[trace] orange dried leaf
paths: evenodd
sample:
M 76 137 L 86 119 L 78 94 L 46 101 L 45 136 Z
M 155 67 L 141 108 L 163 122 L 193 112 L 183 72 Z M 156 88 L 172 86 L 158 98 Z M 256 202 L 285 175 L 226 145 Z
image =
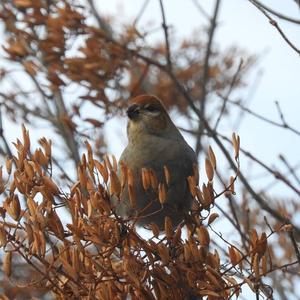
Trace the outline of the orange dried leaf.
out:
M 122 161 L 120 161 L 119 165 L 120 169 L 121 189 L 124 189 L 125 186 L 127 181 L 127 168 L 126 164 Z
M 215 220 L 215 219 L 219 217 L 219 214 L 217 213 L 212 213 L 209 217 L 208 221 L 208 225 L 212 224 Z
M 5 254 L 3 260 L 3 270 L 4 274 L 8 277 L 10 277 L 11 273 L 11 268 L 12 256 L 12 252 L 10 251 L 6 253 Z
M 6 231 L 1 224 L 0 229 L 0 248 L 6 245 L 7 241 L 7 235 Z
M 135 208 L 137 204 L 136 195 L 135 187 L 131 185 L 128 185 L 128 189 L 129 197 L 130 204 L 132 208 Z
M 235 192 L 235 190 L 234 183 L 235 179 L 232 175 L 230 178 L 229 190 L 234 196 Z
M 149 173 L 150 178 L 151 186 L 153 190 L 157 190 L 158 186 L 158 180 L 156 175 L 154 171 L 152 170 L 150 170 Z
M 151 223 L 149 226 L 153 234 L 153 236 L 157 238 L 159 235 L 160 231 L 158 225 L 154 223 Z
M 208 247 L 210 243 L 210 238 L 209 233 L 206 227 L 204 226 L 200 226 L 196 229 L 197 237 L 198 241 L 199 241 L 201 246 Z
M 233 246 L 229 246 L 231 247 L 228 247 L 229 253 L 229 257 L 232 264 L 233 265 L 235 266 L 238 262 L 238 260 L 235 249 Z
M 232 141 L 234 149 L 235 154 L 235 158 L 236 160 L 239 156 L 240 144 L 240 137 L 234 133 L 232 135 Z
M 166 202 L 167 198 L 166 188 L 164 183 L 159 183 L 158 188 L 158 196 L 160 204 L 162 205 Z
M 104 163 L 108 169 L 108 170 L 112 171 L 110 170 L 113 170 L 113 167 L 111 163 L 108 155 L 104 155 Z
M 12 166 L 12 164 L 13 160 L 7 157 L 6 162 L 6 169 L 8 174 L 11 174 Z
M 173 235 L 173 226 L 171 218 L 168 216 L 165 217 L 165 222 L 164 226 L 165 232 L 167 239 L 171 239 Z
M 60 191 L 58 187 L 53 181 L 50 177 L 44 176 L 43 177 L 42 176 L 43 180 L 44 185 L 45 185 L 52 195 L 59 195 L 60 193 Z
M 111 170 L 110 175 L 110 195 L 116 195 L 118 197 L 120 195 L 121 189 L 121 184 L 119 179 L 115 171 L 113 170 Z
M 212 181 L 214 176 L 214 170 L 211 162 L 207 157 L 205 160 L 205 168 L 207 177 L 209 181 Z
M 142 168 L 141 173 L 142 171 L 142 182 L 143 188 L 144 190 L 148 190 L 151 184 L 150 176 L 150 172 L 146 168 Z
M 94 161 L 97 169 L 101 175 L 105 183 L 107 183 L 109 176 L 108 171 L 105 164 L 101 164 L 99 161 L 95 160 Z
M 36 215 L 36 210 L 38 205 L 37 204 L 31 197 L 28 197 L 27 200 L 27 204 L 29 211 L 30 215 L 32 216 Z
M 261 266 L 263 275 L 266 275 L 268 271 L 267 264 L 267 256 L 266 254 L 264 255 L 263 256 L 261 260 Z
M 199 168 L 198 164 L 193 164 L 193 174 L 195 185 L 198 186 L 199 184 L 199 179 L 200 181 L 199 174 Z
M 8 208 L 7 206 L 7 211 L 10 216 L 16 221 L 19 219 L 21 211 L 20 201 L 19 200 L 18 195 L 13 195 L 13 196 L 10 203 L 9 204 Z
M 116 173 L 117 171 L 118 164 L 115 156 L 113 155 L 112 154 L 113 165 L 113 169 Z
M 208 151 L 209 159 L 210 161 L 214 170 L 216 170 L 216 158 L 213 150 L 211 146 L 210 145 Z
M 195 178 L 194 176 L 188 176 L 187 179 L 189 187 L 189 190 L 193 198 L 194 197 L 197 195 L 197 189 L 196 185 Z
M 171 177 L 169 170 L 166 165 L 162 168 L 164 169 L 164 174 L 167 185 L 171 184 L 170 183 Z
M 254 257 L 254 259 L 252 265 L 253 270 L 256 278 L 258 279 L 260 277 L 259 270 L 259 256 L 257 252 Z

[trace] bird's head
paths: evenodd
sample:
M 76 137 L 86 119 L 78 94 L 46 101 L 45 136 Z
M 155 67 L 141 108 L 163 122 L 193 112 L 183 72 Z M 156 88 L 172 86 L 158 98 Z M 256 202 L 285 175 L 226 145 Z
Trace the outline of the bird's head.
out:
M 156 97 L 152 95 L 141 95 L 134 98 L 129 101 L 129 106 L 127 110 L 127 115 L 129 119 L 127 130 L 129 139 L 132 138 L 138 138 L 144 135 L 155 135 L 160 137 L 169 138 L 175 139 L 182 138 L 180 133 L 170 118 L 164 106 L 160 100 Z

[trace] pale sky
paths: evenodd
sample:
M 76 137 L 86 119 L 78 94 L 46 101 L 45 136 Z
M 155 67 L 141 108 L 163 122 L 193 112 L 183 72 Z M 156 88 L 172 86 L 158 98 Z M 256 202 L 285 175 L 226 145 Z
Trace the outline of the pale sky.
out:
M 274 102 L 275 100 L 279 101 L 283 112 L 288 123 L 299 130 L 300 126 L 300 57 L 294 50 L 289 47 L 276 30 L 268 21 L 264 15 L 247 0 L 223 0 L 221 6 L 219 24 L 215 40 L 220 47 L 225 49 L 232 45 L 236 45 L 246 50 L 251 54 L 261 55 L 256 72 L 260 70 L 263 72 L 259 87 L 251 101 L 250 108 L 256 112 L 274 120 L 280 121 Z M 278 154 L 284 153 L 291 163 L 296 164 L 300 162 L 299 150 L 300 146 L 300 138 L 295 135 L 268 125 L 251 117 L 246 117 L 239 131 L 242 142 L 242 146 L 252 152 L 262 160 L 270 165 L 278 163 Z M 188 37 L 192 34 L 194 29 L 204 24 L 205 20 L 190 0 L 164 0 L 167 22 L 178 35 Z M 123 1 L 119 0 L 97 1 L 101 15 L 108 13 L 118 17 L 119 21 L 134 20 L 144 1 L 140 0 L 133 0 Z M 125 119 L 114 118 L 106 124 L 105 129 L 113 143 L 108 142 L 109 152 L 118 157 L 126 144 Z M 265 4 L 286 15 L 300 19 L 300 11 L 293 0 L 264 0 Z M 148 22 L 153 22 L 159 26 L 161 22 L 161 15 L 158 0 L 150 0 L 144 14 L 139 23 L 141 27 L 147 28 Z M 279 20 L 280 26 L 293 43 L 300 49 L 300 25 L 295 25 Z M 21 136 L 20 124 L 5 123 L 4 127 L 7 139 L 11 142 L 15 140 L 15 136 Z M 211 11 L 213 0 L 198 0 L 207 12 Z M 37 138 L 47 134 L 47 128 L 31 131 L 32 136 Z M 255 73 L 249 76 L 249 85 L 253 84 Z M 163 39 L 163 34 L 159 33 L 154 39 Z M 284 193 L 284 190 L 279 189 L 279 193 Z M 229 137 L 232 133 L 226 133 Z

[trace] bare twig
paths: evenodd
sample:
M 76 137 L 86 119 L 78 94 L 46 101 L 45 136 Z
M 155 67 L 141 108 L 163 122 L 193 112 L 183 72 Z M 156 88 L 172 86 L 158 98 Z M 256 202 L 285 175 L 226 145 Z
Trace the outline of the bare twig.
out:
M 241 104 L 237 101 L 233 101 L 225 97 L 218 93 L 217 94 L 218 96 L 223 99 L 224 102 L 229 103 L 236 106 L 242 110 L 243 111 L 261 120 L 277 127 L 278 127 L 289 130 L 299 136 L 300 136 L 300 131 L 297 130 L 289 125 L 285 120 L 281 112 L 280 115 L 282 123 L 281 121 L 281 123 L 274 121 L 255 112 Z M 278 107 L 277 102 L 275 102 L 277 106 L 278 109 Z
M 279 18 L 292 23 L 299 24 L 300 24 L 300 20 L 292 18 L 288 16 L 282 14 L 277 11 L 276 11 L 271 8 L 270 8 L 261 2 L 256 0 L 253 0 L 253 2 L 254 2 L 265 10 Z
M 290 173 L 294 178 L 299 185 L 300 185 L 300 179 L 297 175 L 295 171 L 296 167 L 292 167 L 286 159 L 281 153 L 278 158 L 285 164 L 288 169 Z
M 200 13 L 208 20 L 210 20 L 210 16 L 209 15 L 203 8 L 199 3 L 197 0 L 192 0 L 193 3 Z
M 112 36 L 113 33 L 111 28 L 103 19 L 100 15 L 95 6 L 94 0 L 88 0 L 88 2 L 90 6 L 92 12 L 97 21 L 99 27 L 103 30 L 110 36 Z
M 211 54 L 214 35 L 217 24 L 217 19 L 218 13 L 220 8 L 221 0 L 216 0 L 214 10 L 213 16 L 211 19 L 210 23 L 210 27 L 208 35 L 208 40 L 207 44 L 205 57 L 202 77 L 201 84 L 201 93 L 202 91 L 201 99 L 199 99 L 200 105 L 200 112 L 203 117 L 205 116 L 206 103 L 207 89 L 207 85 L 209 78 L 209 66 Z M 197 154 L 197 157 L 201 150 L 201 140 L 204 126 L 201 119 L 200 118 L 198 129 L 199 133 L 197 137 L 195 150 L 196 156 Z
M 145 0 L 140 10 L 135 19 L 133 23 L 133 26 L 136 26 L 138 22 L 142 16 L 144 12 L 145 11 L 148 4 L 149 4 L 150 0 Z
M 8 157 L 12 157 L 12 153 L 7 141 L 4 135 L 4 132 L 2 118 L 2 107 L 0 103 L 0 136 L 2 139 L 4 143 L 6 150 L 6 155 L 7 153 Z
M 278 24 L 267 12 L 263 7 L 258 4 L 257 3 L 255 0 L 247 0 L 249 1 L 263 13 L 267 18 L 272 26 L 274 26 L 281 36 L 292 49 L 299 54 L 300 54 L 300 50 L 289 40 L 281 28 Z
M 169 38 L 168 27 L 166 23 L 165 10 L 164 12 L 163 0 L 159 0 L 161 12 L 162 18 L 162 27 L 164 32 L 165 40 L 166 50 L 166 54 L 167 64 L 169 69 L 172 70 L 172 64 L 170 48 Z
M 242 68 L 243 62 L 243 60 L 241 59 L 238 67 L 233 77 L 227 93 L 225 97 L 224 98 L 223 104 L 218 117 L 216 123 L 214 127 L 214 130 L 217 130 L 218 125 L 225 111 L 226 106 L 228 99 L 229 98 L 232 91 L 238 78 L 238 76 Z

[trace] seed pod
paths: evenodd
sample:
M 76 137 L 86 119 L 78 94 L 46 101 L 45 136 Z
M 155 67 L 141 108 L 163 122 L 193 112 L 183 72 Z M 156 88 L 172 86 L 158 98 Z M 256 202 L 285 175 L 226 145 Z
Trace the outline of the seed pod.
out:
M 237 257 L 236 252 L 233 246 L 229 246 L 231 247 L 228 247 L 229 257 L 232 264 L 233 265 L 235 266 L 238 262 L 238 261 Z
M 132 171 L 129 167 L 127 170 L 127 174 L 128 186 L 129 186 L 133 187 L 135 183 L 134 176 Z
M 160 242 L 157 247 L 159 255 L 163 264 L 167 265 L 170 259 L 169 252 L 169 250 L 165 244 L 161 243 Z
M 159 183 L 158 188 L 158 195 L 159 201 L 161 204 L 162 205 L 166 202 L 167 198 L 166 200 L 166 191 L 165 184 L 163 183 Z
M 208 152 L 209 158 L 214 170 L 216 170 L 216 158 L 213 150 L 211 146 L 209 146 Z
M 171 184 L 170 183 L 171 178 L 169 170 L 166 165 L 165 167 L 164 165 L 163 170 L 164 168 L 164 174 L 167 185 Z
M 193 164 L 193 175 L 196 187 L 197 186 L 199 185 L 199 178 L 200 180 L 199 175 L 199 169 L 198 164 Z
M 94 161 L 94 162 L 98 171 L 101 175 L 105 183 L 107 183 L 109 177 L 107 168 L 105 164 L 101 164 L 99 161 L 95 160 Z
M 104 155 L 104 163 L 106 166 L 110 171 L 113 170 L 113 167 L 108 156 L 109 155 Z
M 113 164 L 113 169 L 116 173 L 117 172 L 117 168 L 118 166 L 116 158 L 113 154 L 112 156 Z
M 158 225 L 154 223 L 151 223 L 149 226 L 152 231 L 153 235 L 153 236 L 157 238 L 159 235 L 160 231 Z
M 110 175 L 110 195 L 117 195 L 115 196 L 119 197 L 121 190 L 121 184 L 119 179 L 115 171 L 113 170 L 111 170 Z
M 7 234 L 5 230 L 1 224 L 0 229 L 0 248 L 6 245 L 7 241 Z
M 127 180 L 127 172 L 128 172 L 126 164 L 122 161 L 120 161 L 119 165 L 120 169 L 120 173 L 121 189 L 123 190 L 126 184 Z
M 260 277 L 259 270 L 259 257 L 257 252 L 254 257 L 254 258 L 253 262 L 252 267 L 254 271 L 255 277 L 258 279 Z
M 208 207 L 212 204 L 213 200 L 213 196 L 210 191 L 209 187 L 207 186 L 203 183 L 202 189 L 203 201 L 203 206 L 205 209 L 210 208 Z
M 43 182 L 44 184 L 48 189 L 51 193 L 53 195 L 59 195 L 60 193 L 60 191 L 58 187 L 57 186 L 50 177 L 44 176 L 43 177 Z
M 173 239 L 173 243 L 174 245 L 178 245 L 180 243 L 181 239 L 181 237 L 182 231 L 180 226 L 178 226 L 174 235 Z
M 36 202 L 30 197 L 28 197 L 27 200 L 27 204 L 29 211 L 30 215 L 32 216 L 36 215 L 36 211 L 38 206 Z
M 208 225 L 212 224 L 217 217 L 218 219 L 219 215 L 216 213 L 212 213 L 209 217 L 208 221 Z
M 135 208 L 137 204 L 136 198 L 136 194 L 135 187 L 130 185 L 128 185 L 128 189 L 129 197 L 130 204 L 132 208 Z
M 171 238 L 173 235 L 173 226 L 171 218 L 168 216 L 165 217 L 165 222 L 164 226 L 165 232 L 167 239 L 171 239 Z
M 197 189 L 195 181 L 195 177 L 193 176 L 188 176 L 187 179 L 189 187 L 190 192 L 193 198 L 194 197 L 197 195 L 197 191 L 196 191 Z
M 8 174 L 11 174 L 12 166 L 12 164 L 13 160 L 7 157 L 6 162 L 6 169 Z
M 231 193 L 231 194 L 235 195 L 235 190 L 234 183 L 235 179 L 232 175 L 230 178 L 229 190 Z
M 207 228 L 205 226 L 201 226 L 196 229 L 197 237 L 198 241 L 199 241 L 201 246 L 208 247 L 210 242 L 210 237 Z
M 16 221 L 19 219 L 21 211 L 20 202 L 18 196 L 19 195 L 13 195 L 11 202 L 10 201 L 8 208 L 7 206 L 7 211 L 12 218 Z
M 10 277 L 11 273 L 11 268 L 12 256 L 12 252 L 10 251 L 6 253 L 5 253 L 3 261 L 3 270 L 4 274 L 8 277 Z
M 145 169 L 147 168 L 142 168 L 141 173 L 142 171 L 142 184 L 145 191 L 148 190 L 151 184 L 150 174 L 149 170 Z
M 266 254 L 262 257 L 261 262 L 261 266 L 263 274 L 264 275 L 266 275 L 268 270 L 267 269 L 267 258 Z
M 150 178 L 151 186 L 153 190 L 157 190 L 158 186 L 158 180 L 156 175 L 154 171 L 152 170 L 150 170 Z
M 235 154 L 235 158 L 236 160 L 239 156 L 240 144 L 240 137 L 234 133 L 232 135 L 232 141 L 234 149 Z
M 214 170 L 210 160 L 207 157 L 205 160 L 205 168 L 208 180 L 211 181 L 213 180 L 214 174 Z
M 78 168 L 78 178 L 80 182 L 82 188 L 86 188 L 87 182 L 87 176 L 85 171 L 83 167 L 83 165 L 79 164 L 77 170 Z

